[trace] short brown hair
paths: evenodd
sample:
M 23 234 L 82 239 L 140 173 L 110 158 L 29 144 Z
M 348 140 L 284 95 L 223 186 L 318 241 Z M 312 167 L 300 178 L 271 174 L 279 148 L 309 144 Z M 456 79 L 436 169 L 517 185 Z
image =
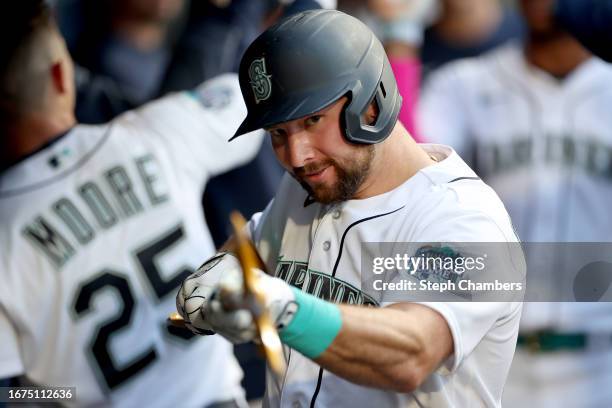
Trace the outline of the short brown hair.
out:
M 0 18 L 3 33 L 0 37 L 0 119 L 4 120 L 36 108 L 37 103 L 41 101 L 45 87 L 47 75 L 46 66 L 39 62 L 47 60 L 52 52 L 44 46 L 50 42 L 50 32 L 57 30 L 52 11 L 45 0 L 19 0 L 6 5 Z

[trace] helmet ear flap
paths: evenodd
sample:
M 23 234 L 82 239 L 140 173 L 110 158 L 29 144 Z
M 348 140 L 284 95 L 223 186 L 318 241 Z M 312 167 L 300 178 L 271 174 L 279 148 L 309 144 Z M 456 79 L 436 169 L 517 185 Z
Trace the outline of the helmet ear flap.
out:
M 361 83 L 356 84 L 353 88 L 353 94 L 358 95 L 361 99 L 358 104 L 357 98 L 349 104 L 347 104 L 345 122 L 345 129 L 346 137 L 349 142 L 361 144 L 372 144 L 381 142 L 389 136 L 397 120 L 401 106 L 402 100 L 396 85 L 395 78 L 389 63 L 385 58 L 381 75 L 373 92 L 368 98 L 364 100 L 362 90 Z M 363 123 L 363 115 L 373 100 L 377 106 L 378 114 L 375 122 L 371 124 Z
M 359 115 L 359 127 L 364 128 L 375 129 L 376 124 L 379 123 L 380 109 L 377 95 L 374 96 L 364 107 Z M 340 115 L 340 123 L 342 132 L 346 140 L 352 143 L 359 144 L 367 144 L 362 141 L 357 140 L 350 136 L 348 126 L 349 120 L 347 117 L 347 110 L 352 102 L 352 92 L 349 92 L 343 96 L 348 98 L 348 102 L 344 105 Z M 364 120 L 369 108 L 373 102 L 376 106 L 376 111 L 377 115 L 373 123 L 368 123 Z M 353 116 L 353 122 L 354 120 L 354 114 Z M 371 143 L 377 143 L 376 141 Z

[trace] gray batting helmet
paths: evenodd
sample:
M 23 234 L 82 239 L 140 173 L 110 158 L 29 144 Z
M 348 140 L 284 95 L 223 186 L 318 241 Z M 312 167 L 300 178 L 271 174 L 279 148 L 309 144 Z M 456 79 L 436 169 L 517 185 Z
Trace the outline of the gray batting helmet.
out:
M 354 143 L 371 144 L 380 142 L 388 136 L 396 123 L 401 104 L 396 82 L 382 45 L 369 28 L 355 18 L 336 10 L 314 10 L 300 13 L 283 20 L 260 35 L 249 47 L 242 58 L 239 73 L 241 90 L 249 113 L 232 139 L 248 132 L 306 116 L 323 109 L 345 95 L 350 99 L 343 112 L 344 132 L 347 140 Z M 380 112 L 375 123 L 371 125 L 362 122 L 362 115 L 374 98 Z

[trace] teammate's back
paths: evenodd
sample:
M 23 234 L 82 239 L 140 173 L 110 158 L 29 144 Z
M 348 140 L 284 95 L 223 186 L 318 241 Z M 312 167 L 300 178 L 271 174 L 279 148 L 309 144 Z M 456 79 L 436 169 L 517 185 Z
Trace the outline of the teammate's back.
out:
M 190 333 L 167 327 L 165 319 L 174 308 L 174 294 L 181 281 L 215 250 L 205 225 L 199 200 L 208 177 L 250 160 L 259 148 L 261 136 L 226 144 L 245 112 L 235 75 L 220 76 L 190 93 L 173 94 L 102 126 L 76 125 L 73 114 L 74 96 L 71 81 L 71 63 L 62 40 L 41 1 L 22 5 L 22 40 L 8 49 L 13 58 L 2 65 L 2 151 L 3 171 L 0 175 L 0 298 L 0 378 L 20 377 L 20 383 L 77 387 L 77 405 L 170 406 L 180 400 L 184 406 L 206 406 L 213 403 L 242 399 L 241 371 L 233 357 L 231 345 L 219 336 L 194 339 Z M 31 71 L 50 75 L 36 87 L 41 104 L 32 104 L 31 95 L 13 86 L 27 80 Z M 194 367 L 194 375 L 185 376 L 184 367 Z

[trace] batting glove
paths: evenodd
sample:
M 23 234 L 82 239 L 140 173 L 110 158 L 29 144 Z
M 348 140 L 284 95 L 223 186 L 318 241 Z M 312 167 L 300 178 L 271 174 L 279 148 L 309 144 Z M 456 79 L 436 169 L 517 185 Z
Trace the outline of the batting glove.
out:
M 209 259 L 192 274 L 184 280 L 176 296 L 176 302 L 177 312 L 183 317 L 186 327 L 195 333 L 203 335 L 210 335 L 215 333 L 202 314 L 202 306 L 209 301 L 214 290 L 224 273 L 233 269 L 240 270 L 240 266 L 236 257 L 228 253 L 223 252 L 215 255 Z
M 243 301 L 244 297 L 244 288 L 242 274 L 238 260 L 234 255 L 226 253 L 214 257 L 209 260 L 194 274 L 186 279 L 177 298 L 177 308 L 179 312 L 185 319 L 187 325 L 194 333 L 203 334 L 219 333 L 232 342 L 237 344 L 252 341 L 256 336 L 257 331 L 250 311 L 246 309 Z M 266 298 L 265 306 L 279 331 L 288 325 L 297 311 L 297 306 L 294 293 L 289 285 L 281 279 L 272 277 L 259 270 L 255 270 Z M 213 273 L 212 279 L 207 275 Z

